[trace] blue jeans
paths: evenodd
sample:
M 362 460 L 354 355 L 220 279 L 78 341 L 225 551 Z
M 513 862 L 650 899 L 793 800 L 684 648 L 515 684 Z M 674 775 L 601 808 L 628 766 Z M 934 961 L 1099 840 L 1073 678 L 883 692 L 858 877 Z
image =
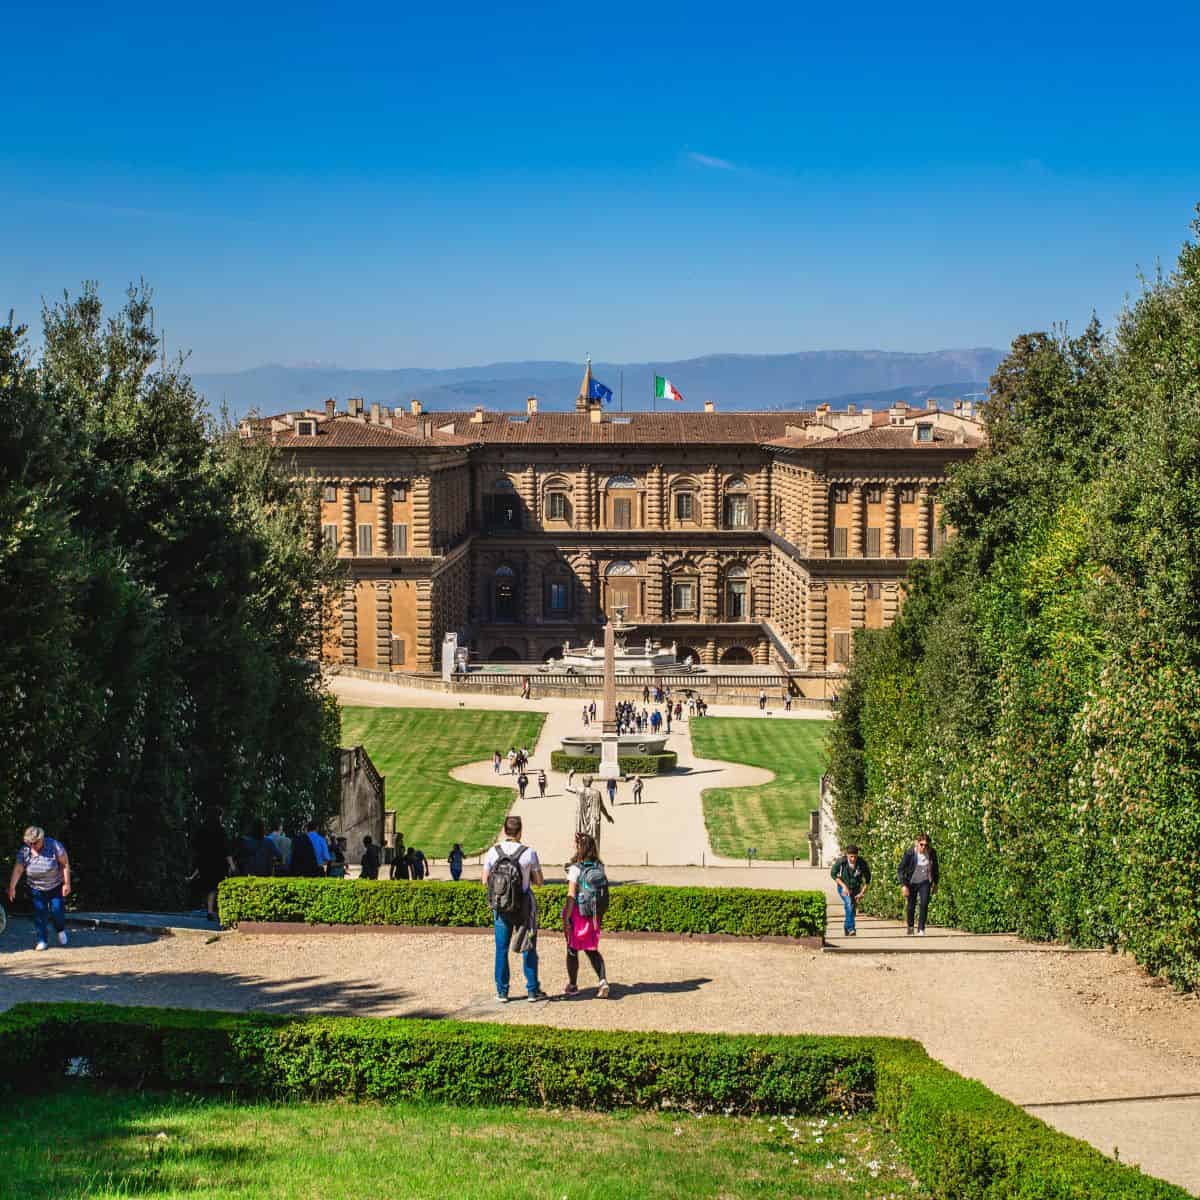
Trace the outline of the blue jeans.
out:
M 847 935 L 855 930 L 855 902 L 851 895 L 845 890 L 840 890 L 839 895 L 843 903 L 845 915 L 844 920 L 844 931 Z
M 56 931 L 62 933 L 65 929 L 65 911 L 62 884 L 46 891 L 30 888 L 32 899 L 35 925 L 39 942 L 48 942 L 47 914 L 49 914 Z
M 462 866 L 461 863 L 457 865 L 450 864 L 450 872 L 452 880 L 456 881 L 460 880 L 462 872 Z
M 495 983 L 498 996 L 508 997 L 510 979 L 509 948 L 517 921 L 494 913 L 495 959 Z M 522 955 L 524 976 L 527 990 L 532 995 L 540 990 L 538 978 L 538 959 L 535 941 Z

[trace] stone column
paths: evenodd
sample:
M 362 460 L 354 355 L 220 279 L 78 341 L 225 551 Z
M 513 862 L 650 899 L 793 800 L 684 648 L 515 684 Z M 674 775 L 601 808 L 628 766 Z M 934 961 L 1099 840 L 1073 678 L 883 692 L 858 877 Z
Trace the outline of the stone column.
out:
M 410 553 L 417 556 L 427 556 L 432 553 L 431 534 L 431 496 L 430 477 L 427 472 L 412 477 L 412 524 Z
M 826 584 L 822 582 L 813 582 L 809 584 L 808 601 L 808 665 L 811 670 L 824 670 L 827 662 L 827 605 Z
M 644 619 L 649 623 L 658 623 L 664 621 L 664 561 L 659 554 L 652 554 L 647 557 L 645 566 L 646 576 L 646 601 Z
M 540 529 L 542 517 L 539 501 L 536 471 L 534 465 L 530 462 L 521 474 L 519 485 L 519 493 L 528 514 L 531 528 Z
M 434 657 L 432 635 L 432 580 L 419 578 L 416 582 L 416 659 L 419 669 L 428 671 L 433 669 Z
M 852 629 L 860 629 L 866 626 L 866 584 L 858 583 L 851 586 L 850 607 L 850 623 Z
M 615 658 L 615 633 L 611 618 L 604 625 L 604 669 L 602 730 L 604 734 L 617 735 L 616 705 Z
M 703 483 L 704 526 L 708 528 L 719 528 L 721 524 L 721 514 L 719 510 L 719 475 L 717 465 L 711 464 L 708 468 Z
M 926 558 L 930 556 L 931 536 L 931 518 L 932 506 L 928 480 L 921 480 L 918 494 L 917 525 L 914 539 L 915 543 L 914 550 L 916 557 Z
M 341 617 L 341 662 L 346 665 L 357 666 L 357 628 L 356 589 L 353 582 L 346 582 L 342 590 Z
M 856 479 L 852 483 L 850 514 L 850 525 L 848 537 L 848 553 L 850 557 L 862 557 L 864 550 L 864 528 L 865 520 L 864 487 L 862 480 Z
M 391 551 L 391 482 L 384 480 L 376 480 L 374 484 L 375 491 L 376 555 L 387 556 Z
M 385 670 L 391 670 L 391 632 L 392 628 L 391 585 L 389 581 L 376 581 L 375 586 L 376 624 L 376 666 Z
M 354 489 L 356 485 L 349 481 L 344 481 L 342 488 L 341 536 L 342 550 L 346 555 L 353 556 L 357 554 L 357 542 L 355 524 L 355 506 Z
M 661 465 L 656 464 L 650 468 L 647 477 L 647 526 L 660 529 L 664 527 L 663 497 L 662 493 L 663 485 L 663 471 Z
M 718 605 L 718 564 L 715 558 L 708 556 L 701 561 L 700 600 L 700 617 L 704 623 L 713 623 L 717 621 Z
M 715 637 L 709 637 L 704 644 L 704 660 L 708 665 L 716 664 L 718 660 L 718 644 Z
M 754 479 L 754 493 L 757 528 L 762 531 L 768 530 L 772 525 L 771 506 L 772 483 L 771 470 L 771 464 L 767 462 L 761 465 Z
M 810 542 L 809 553 L 813 558 L 827 558 L 829 554 L 829 510 L 830 488 L 829 481 L 823 476 L 816 476 L 812 482 L 810 498 L 811 502 Z
M 882 623 L 884 627 L 890 627 L 894 622 L 899 609 L 900 591 L 899 584 L 889 583 L 882 587 Z
M 888 480 L 885 485 L 884 498 L 884 522 L 881 540 L 882 544 L 882 556 L 886 558 L 896 558 L 898 553 L 898 534 L 897 530 L 898 522 L 897 518 L 898 510 L 898 486 L 895 480 Z
M 770 644 L 766 638 L 761 638 L 755 646 L 754 655 L 754 660 L 757 665 L 770 665 Z

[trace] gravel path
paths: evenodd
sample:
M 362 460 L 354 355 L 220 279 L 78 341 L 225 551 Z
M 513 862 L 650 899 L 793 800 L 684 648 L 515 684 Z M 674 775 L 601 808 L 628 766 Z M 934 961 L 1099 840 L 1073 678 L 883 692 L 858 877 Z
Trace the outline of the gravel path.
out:
M 67 950 L 33 953 L 25 922 L 16 921 L 0 943 L 0 1008 L 24 1000 L 88 1000 L 222 1009 L 432 1016 L 597 1028 L 877 1034 L 916 1037 L 936 1057 L 1019 1103 L 1038 1106 L 1037 1115 L 1163 1177 L 1200 1192 L 1200 1158 L 1195 1137 L 1200 1115 L 1200 1002 L 1158 986 L 1124 958 L 1043 951 L 958 954 L 836 954 L 765 944 L 638 942 L 609 937 L 605 947 L 615 991 L 607 1003 L 593 997 L 585 963 L 581 998 L 531 1005 L 521 1000 L 499 1008 L 491 997 L 491 940 L 486 934 L 224 935 L 211 942 L 199 933 L 163 938 L 95 931 L 76 931 Z M 561 940 L 543 935 L 543 985 L 558 992 L 565 981 Z M 1122 1098 L 1122 1104 L 1080 1104 Z

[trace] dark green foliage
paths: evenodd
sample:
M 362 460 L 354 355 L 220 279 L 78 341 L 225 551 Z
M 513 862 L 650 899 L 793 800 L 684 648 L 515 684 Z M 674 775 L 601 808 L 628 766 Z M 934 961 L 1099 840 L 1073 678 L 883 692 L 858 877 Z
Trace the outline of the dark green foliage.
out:
M 219 897 L 222 919 L 231 925 L 242 921 L 278 921 L 323 924 L 414 925 L 485 927 L 493 924 L 483 887 L 474 882 L 337 880 L 239 877 L 222 882 Z M 613 887 L 604 926 L 607 931 L 620 931 L 798 937 L 823 935 L 826 903 L 823 893 L 756 889 L 621 885 Z M 535 888 L 543 925 L 553 925 L 567 897 L 565 884 Z
M 650 776 L 664 773 L 674 770 L 677 764 L 677 754 L 671 750 L 660 754 L 642 755 L 621 755 L 618 761 L 621 772 L 626 775 L 636 774 Z M 572 756 L 561 750 L 551 751 L 551 766 L 555 771 L 567 772 L 573 769 L 579 773 L 595 773 L 599 767 L 599 756 Z
M 901 1039 L 581 1031 L 535 1026 L 400 1019 L 293 1017 L 79 1004 L 22 1004 L 0 1015 L 0 1090 L 61 1087 L 69 1067 L 110 1086 L 287 1099 L 419 1100 L 464 1105 L 512 1105 L 593 1109 L 650 1108 L 747 1113 L 851 1111 L 875 1107 L 892 1129 L 920 1183 L 938 1200 L 1187 1200 L 1182 1190 L 1107 1158 L 1089 1146 L 1057 1132 L 974 1081 L 965 1079 L 930 1059 L 917 1043 Z
M 18 330 L 0 330 L 0 399 L 7 415 L 0 431 L 0 722 L 8 752 L 0 769 L 0 845 L 26 824 L 40 824 L 66 844 L 75 867 L 75 891 L 85 904 L 177 905 L 185 901 L 189 833 L 206 805 L 223 805 L 230 834 L 252 817 L 325 817 L 335 808 L 337 722 L 305 657 L 319 644 L 319 615 L 312 601 L 329 577 L 329 562 L 314 550 L 308 501 L 275 471 L 269 450 L 212 428 L 180 362 L 160 360 L 147 289 L 132 289 L 118 314 L 105 319 L 95 288 L 45 310 L 41 361 L 32 361 Z
M 937 559 L 912 566 L 907 604 L 893 629 L 860 635 L 831 738 L 831 767 L 842 839 L 861 842 L 877 871 L 889 875 L 916 831 L 928 828 L 940 852 L 943 876 L 934 919 L 976 930 L 1010 929 L 1030 938 L 1119 945 L 1182 988 L 1200 984 L 1200 574 L 1200 252 L 1188 244 L 1173 276 L 1152 284 L 1109 339 L 1093 323 L 1079 339 L 1038 334 L 1020 338 L 996 374 L 985 414 L 991 446 L 955 473 L 944 494 L 945 512 L 959 533 Z M 897 888 L 875 887 L 866 901 L 873 911 L 899 914 Z
M 874 1067 L 870 1045 L 865 1039 L 574 1031 L 543 1027 L 401 1019 L 284 1017 L 79 1004 L 21 1005 L 0 1016 L 0 1081 L 24 1078 L 23 1087 L 60 1082 L 71 1059 L 85 1059 L 90 1077 L 125 1088 L 168 1088 L 290 1098 L 417 1099 L 467 1105 L 518 1104 L 596 1109 L 670 1107 L 694 1111 L 759 1112 L 844 1110 L 865 1107 L 874 1089 Z M 31 1061 L 39 1065 L 32 1077 L 24 1073 Z

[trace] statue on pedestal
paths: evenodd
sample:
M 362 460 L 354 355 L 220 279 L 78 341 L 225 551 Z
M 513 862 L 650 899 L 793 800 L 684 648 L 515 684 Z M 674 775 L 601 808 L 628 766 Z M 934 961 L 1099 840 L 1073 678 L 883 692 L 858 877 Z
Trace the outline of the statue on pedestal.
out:
M 583 777 L 581 788 L 575 789 L 568 784 L 566 790 L 578 797 L 576 820 L 576 832 L 586 834 L 594 840 L 598 855 L 600 850 L 601 817 L 613 824 L 613 818 L 604 803 L 601 793 L 592 786 L 593 780 L 591 775 L 587 775 Z

